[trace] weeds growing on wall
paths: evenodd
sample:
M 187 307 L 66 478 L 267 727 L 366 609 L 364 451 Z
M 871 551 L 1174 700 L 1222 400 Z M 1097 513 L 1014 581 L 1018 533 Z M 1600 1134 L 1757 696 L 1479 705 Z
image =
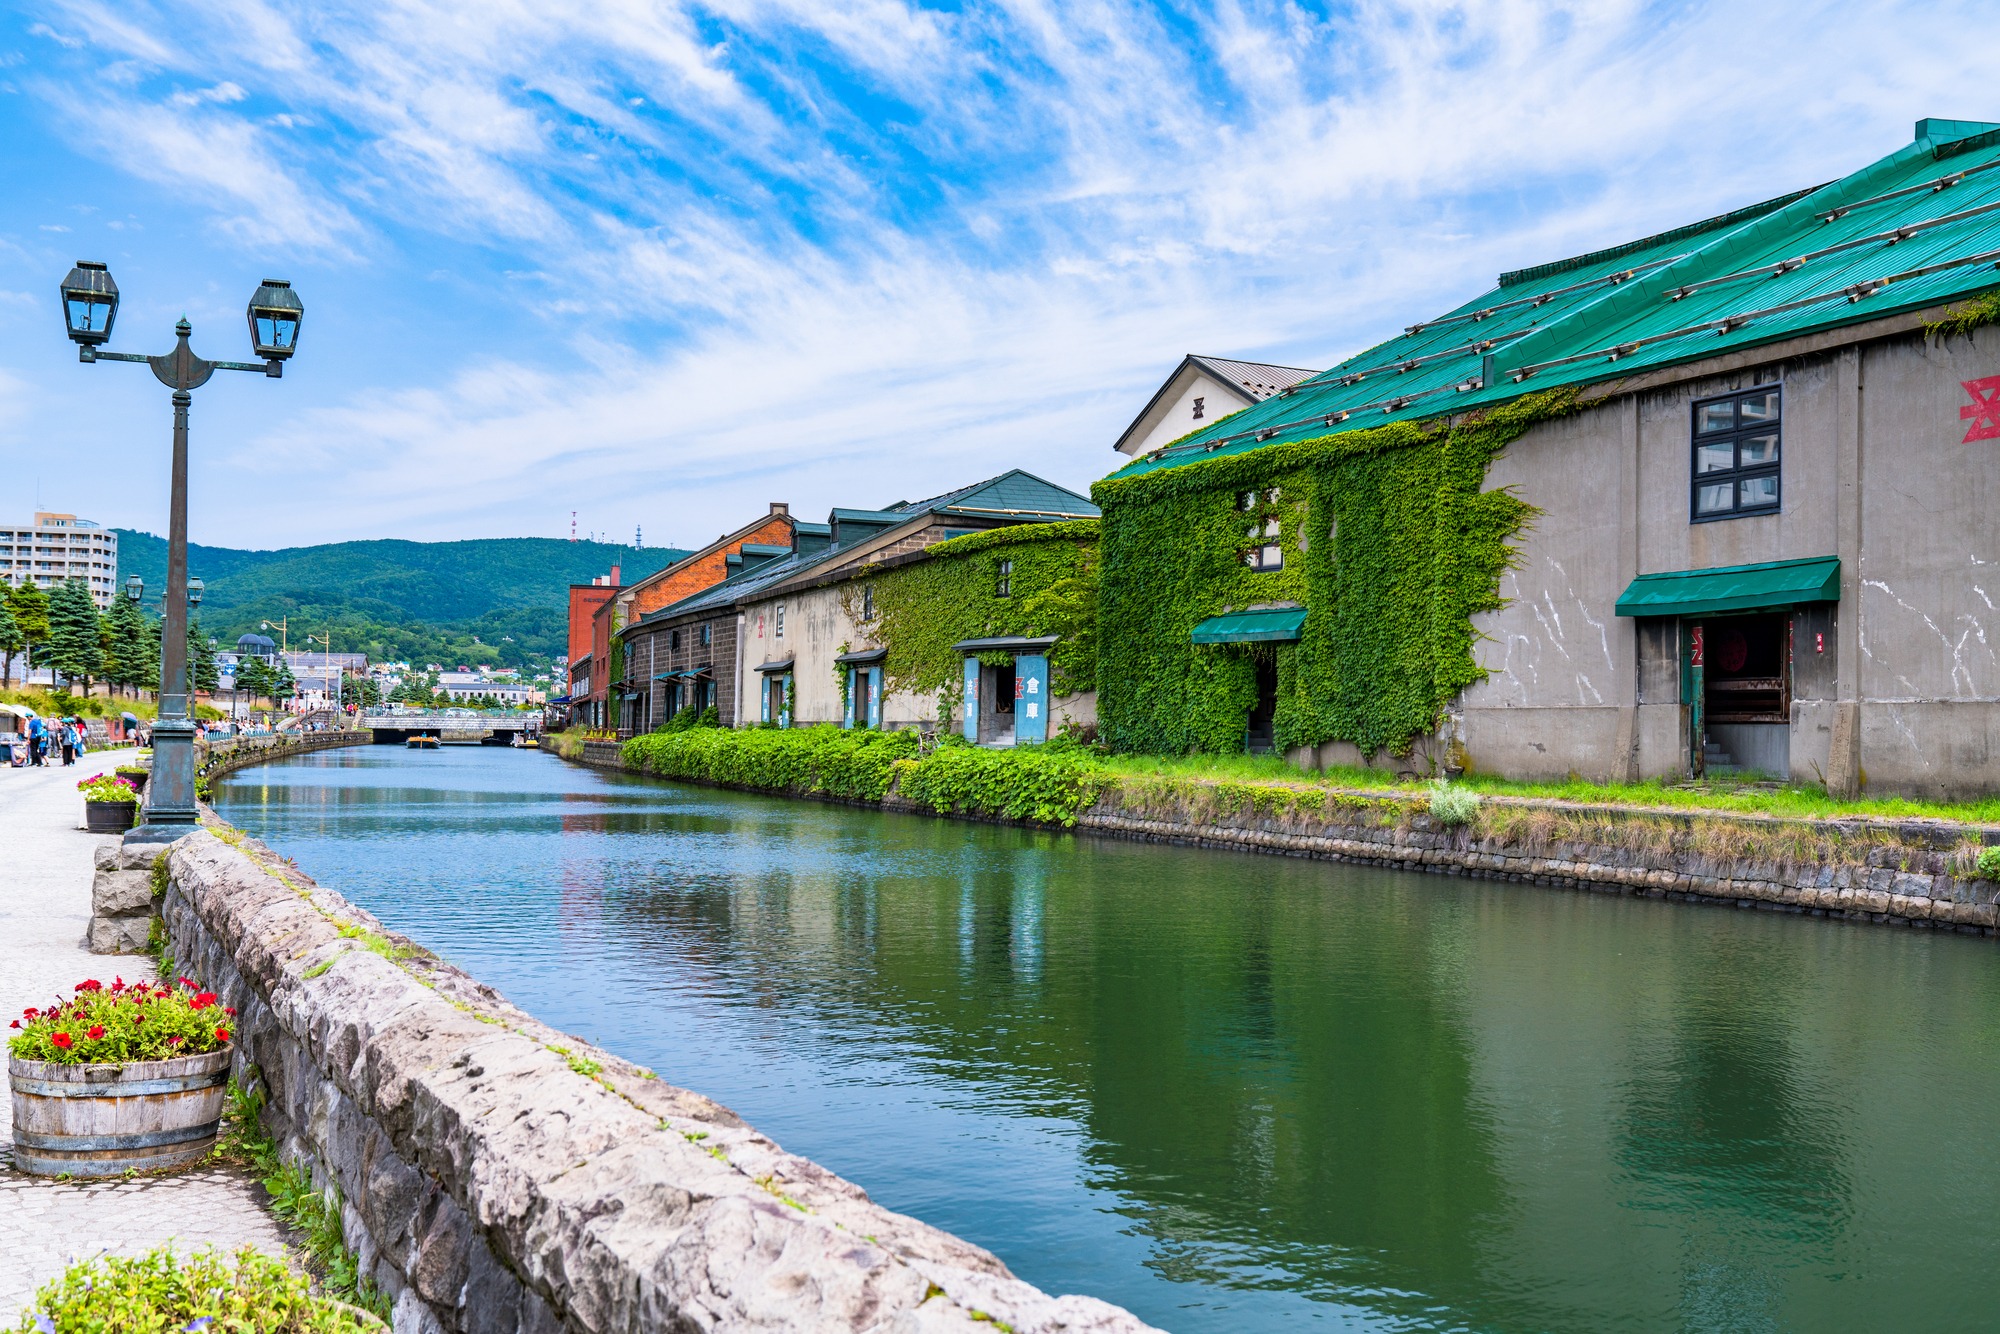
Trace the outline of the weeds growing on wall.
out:
M 1973 300 L 1952 308 L 1939 320 L 1926 324 L 1923 331 L 1927 338 L 1944 341 L 1954 336 L 1965 336 L 1977 329 L 2000 321 L 2000 291 L 1985 294 Z
M 1434 730 L 1447 703 L 1483 675 L 1473 658 L 1473 615 L 1500 607 L 1499 579 L 1515 558 L 1509 542 L 1536 511 L 1510 492 L 1482 490 L 1490 460 L 1532 425 L 1577 410 L 1572 389 L 1530 395 L 1456 423 L 1395 423 L 1099 482 L 1092 495 L 1104 512 L 1097 680 L 1100 736 L 1116 751 L 1168 754 L 1241 750 L 1261 658 L 1276 677 L 1275 741 L 1282 748 L 1348 740 L 1367 752 L 1406 753 L 1416 737 Z M 1301 639 L 1295 644 L 1195 645 L 1190 633 L 1209 616 L 1276 603 L 1309 608 Z M 1252 531 L 1277 519 L 1283 568 L 1257 571 L 1244 562 Z
M 1059 636 L 1049 652 L 1052 693 L 1058 697 L 1093 688 L 1096 680 L 1098 520 L 1088 519 L 996 529 L 955 538 L 928 548 L 925 559 L 856 579 L 843 594 L 844 600 L 859 599 L 863 587 L 871 588 L 878 640 L 887 648 L 884 670 L 885 689 L 929 695 L 952 691 L 962 685 L 962 656 L 951 645 L 964 640 L 1008 636 Z M 859 604 L 845 608 L 853 616 Z

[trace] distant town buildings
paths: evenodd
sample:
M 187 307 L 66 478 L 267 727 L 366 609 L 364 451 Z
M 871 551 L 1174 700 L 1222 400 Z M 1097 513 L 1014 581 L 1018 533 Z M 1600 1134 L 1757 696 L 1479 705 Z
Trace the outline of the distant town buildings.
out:
M 0 527 L 0 578 L 19 585 L 31 580 L 45 591 L 72 577 L 84 579 L 99 610 L 108 610 L 117 591 L 118 563 L 118 541 L 116 533 L 97 523 L 66 513 L 36 512 L 31 523 Z

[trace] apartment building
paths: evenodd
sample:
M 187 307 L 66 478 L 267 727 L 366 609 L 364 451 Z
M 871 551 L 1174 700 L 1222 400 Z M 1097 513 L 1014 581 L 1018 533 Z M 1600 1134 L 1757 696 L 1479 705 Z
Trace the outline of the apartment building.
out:
M 96 523 L 70 514 L 37 512 L 29 524 L 0 525 L 0 578 L 19 585 L 30 579 L 46 590 L 73 576 L 85 579 L 99 610 L 108 609 L 117 590 L 117 533 Z

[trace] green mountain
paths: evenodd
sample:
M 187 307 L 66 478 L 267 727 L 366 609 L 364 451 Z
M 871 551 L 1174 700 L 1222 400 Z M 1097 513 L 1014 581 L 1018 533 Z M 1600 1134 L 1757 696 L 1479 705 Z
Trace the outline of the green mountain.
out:
M 288 620 L 290 645 L 302 648 L 308 634 L 331 638 L 333 650 L 366 652 L 376 660 L 536 666 L 565 651 L 568 584 L 587 582 L 619 565 L 626 583 L 651 573 L 688 554 L 681 550 L 538 538 L 505 538 L 432 543 L 397 540 L 360 541 L 266 551 L 245 550 L 190 544 L 190 572 L 204 581 L 204 600 L 199 613 L 204 632 L 227 646 L 265 621 Z M 166 542 L 149 533 L 119 528 L 119 580 L 136 573 L 147 583 L 147 601 L 154 606 L 165 581 Z

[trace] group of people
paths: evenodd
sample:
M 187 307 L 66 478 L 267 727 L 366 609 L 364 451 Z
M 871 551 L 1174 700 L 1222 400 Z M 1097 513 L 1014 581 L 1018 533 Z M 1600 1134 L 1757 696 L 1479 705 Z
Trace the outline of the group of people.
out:
M 27 722 L 27 765 L 41 766 L 58 761 L 65 766 L 73 765 L 79 756 L 86 752 L 88 741 L 86 729 L 81 719 L 75 716 L 46 718 L 37 715 Z

